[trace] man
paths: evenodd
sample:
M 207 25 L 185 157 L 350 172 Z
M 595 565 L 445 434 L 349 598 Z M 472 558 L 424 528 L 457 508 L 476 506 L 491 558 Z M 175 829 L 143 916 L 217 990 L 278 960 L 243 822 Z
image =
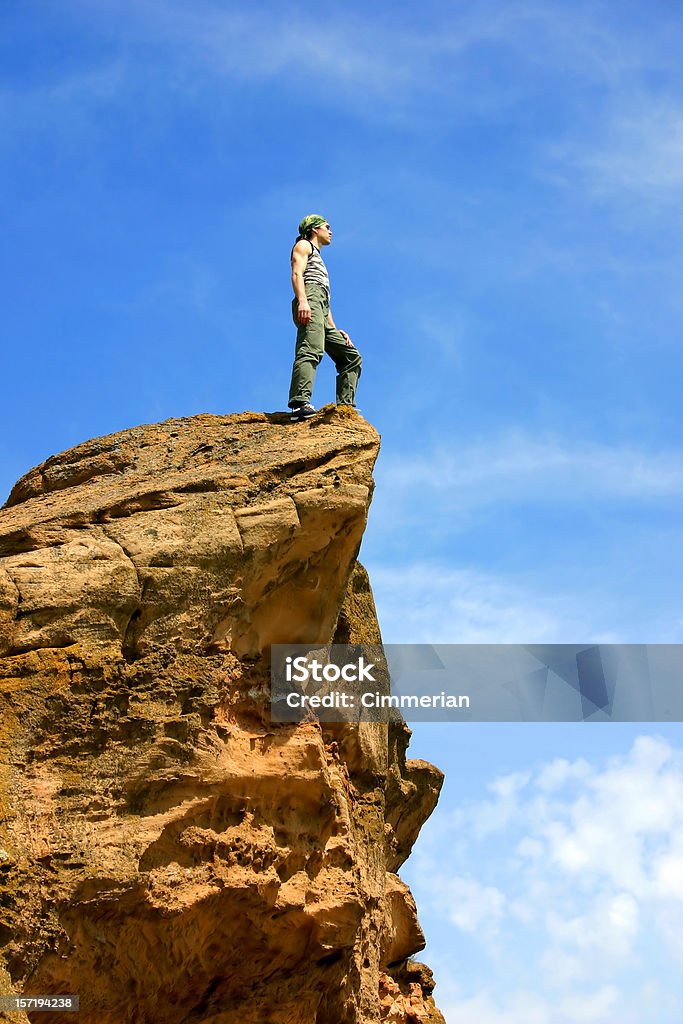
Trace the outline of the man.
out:
M 310 402 L 317 367 L 325 351 L 330 355 L 336 365 L 336 401 L 338 405 L 354 406 L 357 383 L 361 373 L 361 357 L 347 333 L 336 328 L 330 308 L 330 287 L 328 273 L 320 253 L 321 247 L 331 244 L 332 230 L 324 217 L 313 214 L 304 218 L 299 226 L 299 234 L 291 253 L 292 281 L 295 297 L 292 304 L 293 319 L 297 327 L 296 348 L 289 397 L 292 422 L 300 422 L 314 415 L 316 410 Z

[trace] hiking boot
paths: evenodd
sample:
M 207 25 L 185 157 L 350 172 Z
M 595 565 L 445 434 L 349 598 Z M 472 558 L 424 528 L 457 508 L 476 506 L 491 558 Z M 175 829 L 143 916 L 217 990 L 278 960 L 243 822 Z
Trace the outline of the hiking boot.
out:
M 300 402 L 292 405 L 290 417 L 291 422 L 301 422 L 311 417 L 317 412 L 313 404 Z

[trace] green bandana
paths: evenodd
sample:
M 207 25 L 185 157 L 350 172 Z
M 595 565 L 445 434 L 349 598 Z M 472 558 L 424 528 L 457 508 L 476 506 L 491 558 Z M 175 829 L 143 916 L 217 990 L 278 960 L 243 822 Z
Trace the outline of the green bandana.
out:
M 307 234 L 311 229 L 327 223 L 326 218 L 320 215 L 312 214 L 306 216 L 299 225 L 298 231 L 301 238 L 305 238 Z

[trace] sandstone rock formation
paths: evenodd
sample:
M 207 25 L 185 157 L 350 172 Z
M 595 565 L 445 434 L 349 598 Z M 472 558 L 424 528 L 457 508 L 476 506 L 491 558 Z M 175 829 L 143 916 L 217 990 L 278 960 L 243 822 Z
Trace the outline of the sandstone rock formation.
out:
M 30 1013 L 27 1018 L 48 1024 L 182 1024 L 365 1024 L 444 1021 L 432 1001 L 429 970 L 406 960 L 425 945 L 410 892 L 396 874 L 438 797 L 442 775 L 426 762 L 405 760 L 409 731 L 402 725 L 272 725 L 269 713 L 268 647 L 276 642 L 380 641 L 368 577 L 356 560 L 368 510 L 379 437 L 355 412 L 329 409 L 294 427 L 282 417 L 251 413 L 172 420 L 91 441 L 47 461 L 18 482 L 0 516 L 0 992 L 80 994 L 80 1014 Z

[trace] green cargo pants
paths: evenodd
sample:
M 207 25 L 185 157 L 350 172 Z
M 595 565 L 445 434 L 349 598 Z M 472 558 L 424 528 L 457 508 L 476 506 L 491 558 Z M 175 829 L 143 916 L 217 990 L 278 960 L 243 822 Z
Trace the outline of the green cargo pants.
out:
M 354 406 L 356 389 L 361 372 L 361 356 L 355 347 L 349 347 L 340 332 L 328 326 L 329 300 L 327 290 L 321 285 L 307 285 L 306 292 L 311 310 L 311 321 L 305 325 L 298 324 L 298 299 L 293 299 L 292 313 L 297 332 L 295 355 L 289 397 L 289 405 L 300 402 L 310 402 L 316 370 L 325 351 L 333 359 L 337 371 L 336 384 L 336 404 Z

